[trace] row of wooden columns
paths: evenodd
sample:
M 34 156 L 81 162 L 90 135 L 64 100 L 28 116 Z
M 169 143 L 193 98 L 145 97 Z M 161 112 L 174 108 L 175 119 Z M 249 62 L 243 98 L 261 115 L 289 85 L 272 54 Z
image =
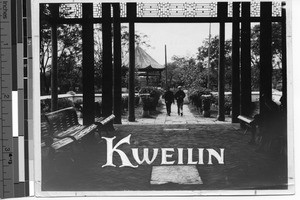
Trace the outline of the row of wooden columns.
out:
M 239 114 L 246 115 L 250 115 L 251 103 L 251 43 L 250 39 L 251 29 L 250 2 L 233 2 L 232 35 L 232 122 L 238 122 L 237 117 Z M 121 34 L 120 5 L 117 3 L 102 3 L 103 62 L 102 87 L 102 113 L 105 118 L 113 112 L 116 116 L 115 123 L 121 123 L 122 98 L 121 89 Z M 94 101 L 95 97 L 94 84 L 94 54 L 93 3 L 84 3 L 82 8 L 83 10 L 82 37 L 83 49 L 83 75 L 82 79 L 83 85 L 83 123 L 88 124 L 93 123 L 95 115 L 94 112 Z M 261 2 L 260 31 L 260 96 L 264 95 L 267 98 L 272 98 L 272 50 L 271 46 L 272 38 L 272 2 Z M 219 60 L 218 81 L 219 105 L 218 120 L 225 121 L 224 103 L 225 69 L 225 21 L 228 11 L 228 4 L 225 2 L 218 2 L 217 10 L 220 27 L 219 30 Z M 135 87 L 134 83 L 135 77 L 135 37 L 136 3 L 127 3 L 127 16 L 129 23 L 129 80 L 128 85 L 129 89 L 128 106 L 129 114 L 128 121 L 135 121 Z M 57 37 L 55 19 L 52 26 L 53 56 L 52 63 L 51 79 L 52 91 L 52 109 L 57 110 L 57 76 Z M 282 41 L 283 57 L 282 61 L 283 79 L 283 94 L 286 98 L 286 66 L 285 11 L 283 8 L 282 29 Z M 52 15 L 54 18 L 58 18 L 58 4 L 54 4 Z M 264 113 L 264 104 L 261 97 L 260 102 L 261 113 Z M 111 5 L 113 8 L 113 19 L 111 16 Z M 240 4 L 242 12 L 240 16 Z M 112 35 L 112 27 L 113 29 L 113 38 Z
M 120 5 L 117 3 L 102 3 L 102 15 L 103 21 L 102 25 L 103 43 L 103 63 L 102 86 L 102 114 L 105 118 L 113 113 L 116 117 L 114 123 L 121 124 L 122 104 L 121 77 L 121 34 L 120 11 Z M 129 26 L 129 50 L 130 54 L 129 63 L 129 80 L 128 84 L 129 90 L 128 102 L 129 114 L 128 121 L 135 121 L 134 107 L 135 89 L 134 81 L 135 75 L 135 34 L 134 25 L 133 21 L 136 16 L 136 3 L 128 3 L 127 8 L 128 18 L 130 19 Z M 91 114 L 93 110 L 93 104 L 88 105 L 84 103 L 84 107 L 88 107 L 88 112 Z M 111 5 L 113 8 L 113 20 L 111 17 Z M 112 39 L 112 27 L 113 29 L 113 42 Z M 93 33 L 93 28 L 89 31 Z M 83 80 L 84 84 L 88 80 Z M 91 9 L 89 13 L 93 13 Z M 113 43 L 113 50 L 112 47 L 112 41 Z M 94 116 L 90 117 L 93 118 Z
M 113 113 L 116 117 L 114 123 L 121 124 L 122 104 L 121 77 L 121 33 L 120 10 L 120 5 L 117 3 L 102 3 L 102 15 L 103 21 L 102 25 L 103 43 L 103 63 L 102 86 L 102 115 L 106 117 Z M 127 8 L 128 18 L 131 19 L 129 25 L 129 50 L 130 54 L 129 63 L 129 80 L 128 85 L 129 91 L 128 102 L 129 114 L 128 121 L 135 121 L 134 107 L 135 89 L 134 81 L 135 75 L 135 46 L 134 21 L 136 10 L 136 3 L 128 3 Z M 113 20 L 111 17 L 111 5 L 113 8 Z M 113 42 L 112 40 L 111 29 L 113 28 Z M 112 41 L 113 43 L 113 50 L 112 47 Z
M 232 37 L 232 122 L 234 123 L 238 122 L 237 115 L 249 115 L 251 111 L 251 42 L 250 37 L 251 35 L 250 2 L 233 2 L 233 14 Z M 260 7 L 260 85 L 260 112 L 263 116 L 265 112 L 265 106 L 264 99 L 272 99 L 272 24 L 272 2 L 261 2 Z M 283 97 L 286 97 L 286 40 L 285 9 L 283 5 L 282 14 L 282 52 L 283 56 L 282 63 L 283 91 Z M 286 111 L 286 102 L 283 102 L 284 111 Z M 240 18 L 240 4 L 241 6 L 241 21 Z M 240 29 L 240 23 L 241 25 L 241 32 Z
M 250 36 L 251 32 L 250 13 L 250 2 L 245 2 L 241 3 L 237 2 L 233 2 L 233 13 L 232 36 L 232 123 L 238 122 L 237 116 L 241 114 L 247 116 L 250 114 L 251 110 L 251 43 Z M 240 18 L 240 5 L 241 7 L 241 21 Z
M 121 123 L 122 105 L 121 76 L 121 33 L 120 10 L 120 5 L 117 3 L 102 3 L 102 16 L 103 20 L 102 25 L 103 50 L 102 99 L 102 114 L 104 118 L 112 114 L 116 115 L 114 123 Z M 81 23 L 82 27 L 82 52 L 83 56 L 82 63 L 83 68 L 82 72 L 83 98 L 83 124 L 90 124 L 94 122 L 95 114 L 95 110 L 94 71 L 94 44 L 93 11 L 93 3 L 82 3 L 82 16 L 84 23 Z M 129 50 L 130 54 L 129 75 L 129 81 L 128 85 L 129 89 L 129 101 L 128 105 L 129 109 L 129 121 L 135 121 L 134 107 L 135 89 L 134 81 L 135 79 L 135 40 L 134 19 L 136 16 L 136 3 L 128 3 L 127 8 L 128 18 L 130 19 L 129 28 Z M 51 37 L 52 41 L 52 55 L 51 82 L 51 105 L 52 111 L 58 110 L 58 91 L 57 76 L 58 72 L 57 67 L 57 54 L 58 50 L 57 45 L 57 25 L 55 21 L 59 18 L 58 14 L 59 4 L 52 4 L 51 12 L 52 16 L 51 27 L 52 33 Z M 111 5 L 113 8 L 113 18 L 111 18 Z M 112 38 L 112 27 L 113 29 L 113 41 Z

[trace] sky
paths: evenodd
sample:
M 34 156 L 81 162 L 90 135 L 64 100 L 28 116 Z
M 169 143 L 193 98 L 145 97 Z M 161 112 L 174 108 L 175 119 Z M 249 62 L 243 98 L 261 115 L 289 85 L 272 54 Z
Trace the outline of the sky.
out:
M 135 25 L 136 33 L 140 33 L 144 34 L 148 36 L 148 44 L 152 45 L 146 49 L 143 45 L 142 47 L 148 54 L 161 64 L 165 64 L 165 44 L 167 47 L 167 62 L 171 62 L 171 59 L 174 55 L 188 57 L 195 57 L 197 52 L 197 48 L 201 46 L 204 39 L 208 38 L 209 32 L 209 23 L 144 23 L 137 23 Z M 219 29 L 219 23 L 211 23 L 211 33 L 212 37 L 218 35 Z M 226 23 L 225 30 L 225 39 L 231 39 L 231 25 Z

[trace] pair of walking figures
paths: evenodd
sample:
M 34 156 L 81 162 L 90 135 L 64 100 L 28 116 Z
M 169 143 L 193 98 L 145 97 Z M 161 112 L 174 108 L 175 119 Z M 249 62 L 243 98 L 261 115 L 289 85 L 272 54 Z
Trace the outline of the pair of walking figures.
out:
M 168 116 L 170 116 L 171 110 L 171 104 L 174 103 L 174 99 L 176 99 L 178 111 L 178 115 L 184 116 L 183 115 L 183 103 L 185 96 L 185 95 L 184 91 L 183 91 L 181 86 L 178 86 L 178 90 L 175 94 L 175 96 L 168 86 L 167 90 L 164 95 L 167 111 Z

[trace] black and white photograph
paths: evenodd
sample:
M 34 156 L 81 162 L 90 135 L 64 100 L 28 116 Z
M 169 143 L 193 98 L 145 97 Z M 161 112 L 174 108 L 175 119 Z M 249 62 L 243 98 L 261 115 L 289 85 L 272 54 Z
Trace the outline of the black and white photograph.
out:
M 16 79 L 25 81 L 21 84 L 12 82 L 12 89 L 17 88 L 19 102 L 24 98 L 25 105 L 11 111 L 21 114 L 26 123 L 18 129 L 20 145 L 20 128 L 26 129 L 24 150 L 32 156 L 23 165 L 31 170 L 32 176 L 25 173 L 24 180 L 31 178 L 35 197 L 92 196 L 154 196 L 285 195 L 294 195 L 294 159 L 293 102 L 291 44 L 291 1 L 249 1 L 168 1 L 154 0 L 150 1 L 50 0 L 32 0 L 30 5 L 32 21 L 23 26 L 23 42 L 30 46 L 31 52 L 23 48 L 23 71 Z M 11 124 L 18 123 L 13 114 Z

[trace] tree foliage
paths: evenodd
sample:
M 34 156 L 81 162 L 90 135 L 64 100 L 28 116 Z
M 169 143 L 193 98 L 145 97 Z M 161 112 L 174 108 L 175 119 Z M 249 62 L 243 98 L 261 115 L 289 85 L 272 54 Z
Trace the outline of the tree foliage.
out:
M 208 84 L 208 76 L 210 83 L 210 89 L 217 92 L 218 84 L 218 68 L 219 46 L 219 36 L 215 36 L 211 38 L 210 47 L 210 67 L 208 70 L 208 57 L 209 41 L 207 37 L 198 49 L 197 55 L 195 58 L 191 57 L 190 58 L 174 56 L 171 63 L 168 63 L 168 82 L 170 86 L 184 85 L 188 88 L 197 89 L 201 88 L 206 88 Z M 281 34 L 281 23 L 272 23 L 272 53 L 273 57 L 272 61 L 273 67 L 273 88 L 282 81 L 281 68 L 282 57 Z M 259 24 L 252 26 L 251 35 L 251 76 L 252 90 L 259 90 L 259 81 L 260 59 L 260 25 Z M 230 39 L 225 41 L 225 62 L 223 67 L 225 68 L 225 91 L 231 91 L 232 67 L 232 41 Z M 162 77 L 165 81 L 165 76 Z
M 208 84 L 208 73 L 210 77 L 210 85 L 212 90 L 217 90 L 218 84 L 218 67 L 219 45 L 219 39 L 217 35 L 211 39 L 210 50 L 210 67 L 208 70 L 208 51 L 209 45 L 208 38 L 204 40 L 202 46 L 198 47 L 197 57 L 183 57 L 173 56 L 172 62 L 168 64 L 168 82 L 170 86 L 185 85 L 186 88 L 194 88 L 192 89 L 206 88 Z M 229 40 L 225 42 L 225 76 L 226 88 L 228 91 L 231 87 L 231 41 Z
M 208 77 L 209 75 L 210 85 L 210 89 L 215 90 L 217 90 L 218 86 L 218 71 L 219 49 L 219 36 L 215 36 L 211 38 L 210 49 L 210 67 L 208 70 L 208 60 L 209 62 L 208 56 L 209 42 L 208 38 L 203 41 L 203 45 L 198 48 L 197 59 L 201 64 L 203 67 L 202 73 L 204 73 L 203 79 L 204 78 L 203 82 L 207 85 Z M 226 40 L 225 43 L 225 60 L 224 64 L 225 72 L 225 89 L 230 91 L 231 87 L 231 65 L 232 61 L 231 56 L 231 40 Z
M 272 24 L 272 54 L 273 76 L 273 87 L 279 89 L 277 86 L 278 83 L 282 82 L 281 66 L 282 60 L 282 46 L 281 23 L 277 22 L 273 23 Z M 251 33 L 251 62 L 252 72 L 251 70 L 252 76 L 252 89 L 255 90 L 259 90 L 259 71 L 261 66 L 260 65 L 260 25 L 258 24 L 254 26 L 253 27 Z
M 80 85 L 81 72 L 82 48 L 82 42 L 81 35 L 82 29 L 80 25 L 76 24 L 68 25 L 70 24 L 58 24 L 56 30 L 57 34 L 58 58 L 57 62 L 58 72 L 58 85 L 61 92 L 69 91 L 70 88 L 79 87 Z M 41 95 L 49 94 L 51 72 L 52 58 L 52 50 L 51 27 L 49 23 L 51 15 L 51 9 L 53 9 L 51 4 L 41 4 L 41 13 L 40 46 L 40 63 L 41 85 Z
M 82 87 L 81 79 L 82 77 L 82 27 L 78 24 L 59 24 L 57 27 L 58 51 L 58 58 L 57 62 L 58 68 L 58 85 L 60 89 L 59 93 L 65 93 L 70 90 L 75 90 L 81 93 Z M 50 77 L 51 79 L 52 53 L 51 26 L 50 25 L 52 15 L 51 12 L 53 4 L 41 4 L 41 8 L 40 17 L 41 21 L 40 26 L 40 61 L 41 95 L 49 94 L 51 85 Z M 96 92 L 102 89 L 102 57 L 103 53 L 102 44 L 102 26 L 99 24 L 94 24 L 94 68 L 95 86 Z M 127 26 L 121 26 L 121 35 L 122 57 L 128 56 L 129 32 Z M 135 42 L 143 46 L 148 47 L 147 35 L 139 33 L 135 33 Z M 127 70 L 123 69 L 123 83 L 127 80 L 126 74 Z M 60 16 L 66 16 L 73 13 L 60 12 Z

